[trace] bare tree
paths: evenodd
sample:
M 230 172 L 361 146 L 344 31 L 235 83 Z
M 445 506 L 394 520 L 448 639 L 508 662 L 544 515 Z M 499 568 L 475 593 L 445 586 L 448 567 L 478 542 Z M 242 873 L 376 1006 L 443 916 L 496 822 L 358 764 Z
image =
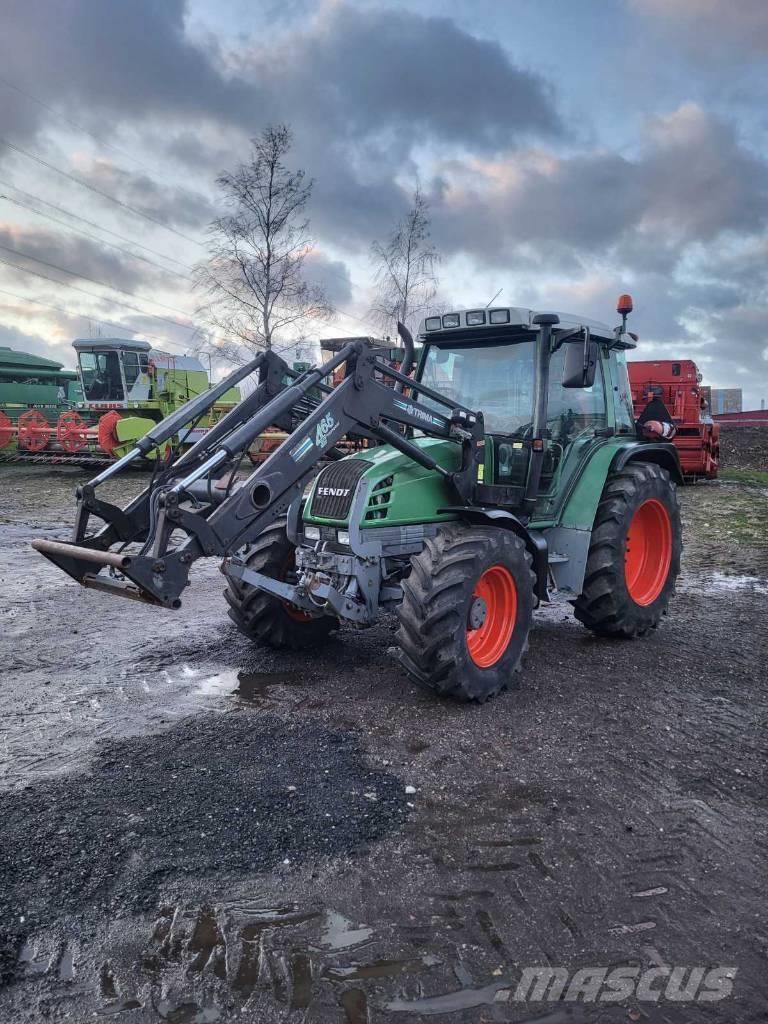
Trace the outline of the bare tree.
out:
M 289 347 L 283 333 L 301 334 L 308 321 L 329 319 L 333 312 L 321 288 L 304 280 L 303 264 L 312 247 L 306 211 L 313 185 L 302 170 L 290 171 L 284 162 L 292 144 L 292 132 L 286 124 L 266 127 L 252 143 L 253 149 L 249 162 L 241 164 L 234 173 L 222 173 L 216 181 L 229 211 L 210 225 L 209 259 L 195 267 L 195 282 L 206 298 L 200 312 L 223 339 L 214 346 L 218 355 L 226 361 L 242 364 L 256 352 L 279 345 Z
M 436 271 L 441 258 L 430 238 L 429 204 L 417 184 L 414 192 L 411 207 L 384 243 L 375 240 L 371 247 L 371 256 L 375 266 L 376 298 L 372 307 L 372 313 L 385 329 L 389 327 L 394 335 L 397 319 L 413 329 L 419 316 L 430 309 L 437 292 L 437 280 Z

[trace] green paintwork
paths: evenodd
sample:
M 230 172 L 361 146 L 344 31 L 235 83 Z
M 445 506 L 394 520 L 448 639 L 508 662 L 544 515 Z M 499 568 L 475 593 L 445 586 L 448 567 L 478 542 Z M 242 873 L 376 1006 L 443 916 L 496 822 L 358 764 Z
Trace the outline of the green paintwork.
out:
M 442 477 L 424 468 L 388 445 L 351 454 L 347 459 L 363 459 L 372 463 L 362 477 L 369 482 L 371 490 L 379 482 L 390 476 L 395 478 L 388 503 L 369 507 L 388 511 L 385 519 L 363 520 L 361 527 L 396 526 L 430 522 L 449 521 L 456 518 L 454 514 L 439 513 L 437 509 L 456 502 Z M 415 443 L 448 470 L 458 469 L 460 463 L 460 449 L 455 443 L 435 438 L 416 438 Z M 347 522 L 311 517 L 308 511 L 311 507 L 311 497 L 305 507 L 305 522 L 339 525 Z M 317 477 L 311 491 L 312 497 L 317 483 Z
M 352 460 L 362 458 L 374 463 L 363 475 L 369 483 L 369 502 L 366 511 L 387 509 L 386 517 L 373 520 L 363 520 L 360 527 L 395 526 L 454 520 L 458 517 L 452 513 L 438 513 L 438 509 L 455 503 L 455 498 L 442 478 L 419 465 L 389 446 L 382 446 L 347 457 Z M 600 496 L 613 459 L 628 443 L 627 438 L 598 439 L 574 447 L 565 462 L 554 493 L 558 506 L 548 513 L 544 496 L 529 523 L 534 530 L 560 526 L 591 531 Z M 459 463 L 458 445 L 443 440 L 420 438 L 415 441 L 448 469 L 457 468 Z M 369 503 L 375 485 L 390 476 L 394 477 L 388 502 L 374 506 Z M 311 500 L 305 506 L 304 521 L 320 525 L 345 525 L 347 520 L 331 520 L 309 515 Z M 485 474 L 489 478 L 493 463 L 491 454 L 492 446 L 488 438 L 486 449 Z
M 138 416 L 124 416 L 119 419 L 115 426 L 115 431 L 121 444 L 115 447 L 113 454 L 117 458 L 121 457 L 133 448 L 136 441 L 145 435 L 157 423 L 154 419 Z M 151 460 L 157 457 L 157 451 L 153 450 L 147 454 L 147 458 Z M 165 445 L 160 453 L 165 454 Z
M 532 528 L 542 528 L 555 525 L 591 531 L 600 497 L 613 459 L 628 444 L 624 437 L 594 442 L 585 445 L 582 451 L 573 455 L 578 456 L 578 462 L 567 478 L 567 488 L 557 496 L 561 499 L 555 515 L 539 514 L 539 506 L 531 521 Z
M 81 397 L 76 371 L 64 370 L 61 364 L 46 358 L 0 346 L 0 407 L 13 421 L 30 406 L 50 407 L 58 412 L 60 407 L 67 407 Z

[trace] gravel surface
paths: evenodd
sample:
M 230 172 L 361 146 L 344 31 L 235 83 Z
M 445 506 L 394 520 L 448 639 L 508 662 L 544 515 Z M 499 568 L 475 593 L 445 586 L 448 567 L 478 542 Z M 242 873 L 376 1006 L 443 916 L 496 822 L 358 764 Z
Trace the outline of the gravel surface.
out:
M 97 907 L 102 911 L 145 910 L 157 904 L 158 886 L 167 878 L 266 871 L 283 864 L 302 864 L 322 856 L 339 856 L 358 849 L 401 824 L 406 804 L 402 784 L 393 776 L 366 766 L 352 736 L 335 733 L 312 722 L 288 722 L 266 713 L 255 720 L 248 714 L 191 718 L 161 734 L 102 744 L 86 772 L 79 772 L 16 792 L 0 793 L 1 846 L 0 851 L 0 921 L 25 921 L 16 933 L 16 940 L 62 913 L 77 913 Z M 0 944 L 13 947 L 13 936 L 0 934 Z

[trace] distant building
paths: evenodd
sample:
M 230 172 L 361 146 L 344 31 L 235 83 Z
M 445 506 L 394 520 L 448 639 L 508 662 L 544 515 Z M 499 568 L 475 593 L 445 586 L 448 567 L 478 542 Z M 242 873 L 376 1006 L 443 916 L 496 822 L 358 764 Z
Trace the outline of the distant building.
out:
M 720 415 L 728 413 L 737 413 L 741 412 L 743 407 L 742 400 L 742 388 L 721 389 L 711 388 L 711 411 L 713 415 Z

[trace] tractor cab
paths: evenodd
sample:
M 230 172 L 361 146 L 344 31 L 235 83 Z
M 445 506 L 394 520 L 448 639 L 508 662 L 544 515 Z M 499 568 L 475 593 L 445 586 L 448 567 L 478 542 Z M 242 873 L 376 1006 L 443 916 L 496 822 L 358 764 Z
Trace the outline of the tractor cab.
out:
M 510 488 L 510 497 L 527 489 L 532 450 L 544 450 L 536 492 L 543 495 L 554 488 L 565 470 L 577 463 L 580 451 L 599 437 L 621 433 L 634 434 L 634 423 L 624 349 L 634 346 L 628 335 L 599 322 L 563 313 L 556 314 L 546 352 L 540 351 L 540 322 L 535 311 L 521 308 L 469 309 L 426 318 L 418 335 L 424 346 L 417 374 L 420 381 L 458 405 L 483 411 L 486 436 L 486 458 L 481 470 L 483 484 Z
M 150 344 L 144 341 L 120 339 L 118 338 L 77 339 L 72 343 L 78 355 L 78 369 L 85 401 L 90 407 L 101 408 L 127 407 L 128 403 L 146 401 L 150 396 Z

